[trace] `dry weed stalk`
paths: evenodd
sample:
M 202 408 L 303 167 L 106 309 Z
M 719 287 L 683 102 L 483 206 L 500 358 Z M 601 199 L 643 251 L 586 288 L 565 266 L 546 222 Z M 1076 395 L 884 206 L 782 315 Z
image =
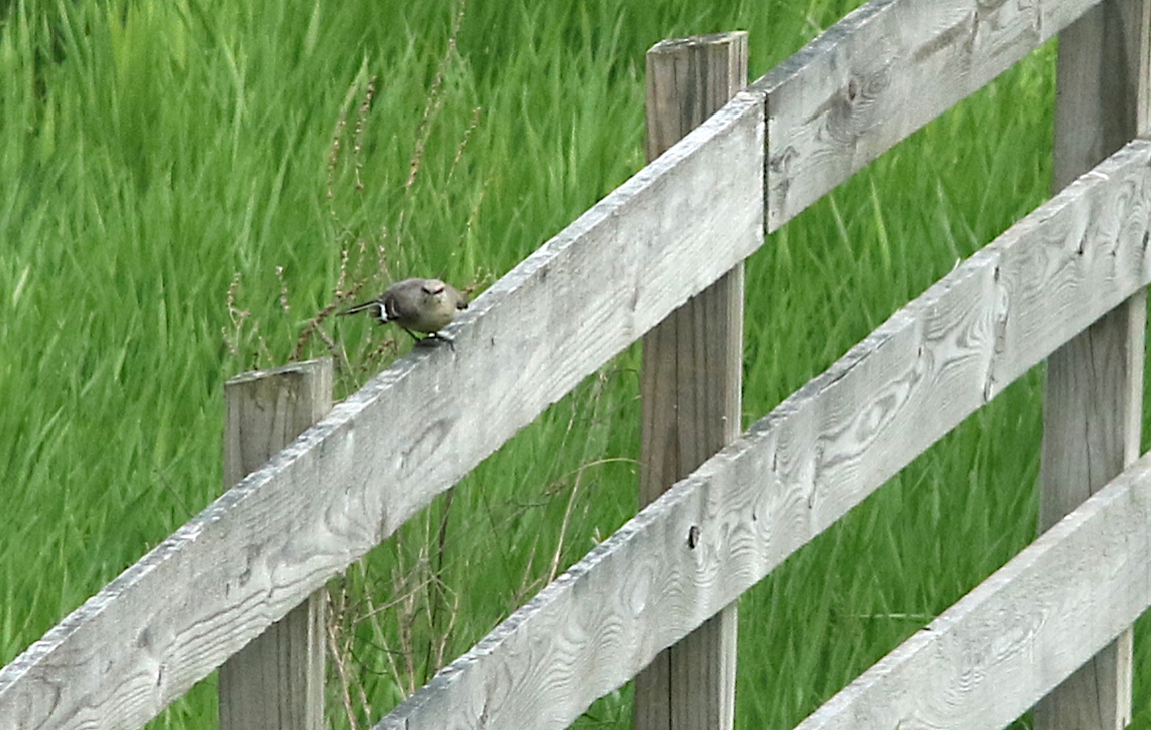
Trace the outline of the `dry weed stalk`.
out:
M 447 179 L 450 181 L 461 161 L 472 135 L 479 124 L 483 109 L 479 105 L 473 109 L 471 122 L 465 131 L 459 144 L 448 172 Z
M 234 357 L 243 357 L 241 350 L 245 326 L 251 318 L 251 311 L 247 309 L 241 309 L 238 304 L 241 281 L 241 272 L 235 272 L 226 294 L 226 310 L 233 329 L 229 332 L 227 327 L 222 329 L 222 336 L 225 349 Z M 245 366 L 258 369 L 262 363 L 269 364 L 274 363 L 274 358 L 263 337 L 260 333 L 257 325 L 253 323 L 250 328 L 251 336 L 256 338 L 257 352 Z
M 348 661 L 351 655 L 349 638 L 352 633 L 340 631 L 348 613 L 347 600 L 347 586 L 344 580 L 337 598 L 329 589 L 328 600 L 327 641 L 331 658 L 340 684 L 342 704 L 351 730 L 359 730 L 359 726 L 353 706 L 350 689 L 353 675 Z M 341 645 L 341 634 L 345 640 Z
M 437 66 L 437 71 L 429 90 L 422 118 L 416 132 L 416 143 L 409 166 L 410 172 L 404 187 L 406 192 L 415 183 L 430 135 L 433 122 L 443 108 L 443 86 L 446 72 L 456 57 L 457 38 L 466 11 L 466 0 L 460 0 L 453 16 L 446 49 Z
M 288 294 L 288 288 L 284 276 L 284 267 L 278 264 L 275 268 L 276 277 L 281 285 L 279 301 L 282 309 L 284 313 L 290 315 L 291 311 Z
M 226 310 L 232 325 L 231 334 L 225 326 L 222 331 L 223 339 L 226 347 L 233 356 L 239 356 L 239 344 L 244 324 L 251 314 L 249 310 L 242 310 L 237 307 L 236 302 L 242 274 L 235 272 L 226 294 Z
M 370 111 L 376 90 L 377 76 L 373 75 L 368 81 L 363 101 L 360 106 L 356 124 L 353 133 L 353 151 L 355 186 L 356 191 L 362 191 L 364 187 L 361 177 L 361 171 L 363 164 L 362 152 L 363 148 L 363 133 L 367 116 Z

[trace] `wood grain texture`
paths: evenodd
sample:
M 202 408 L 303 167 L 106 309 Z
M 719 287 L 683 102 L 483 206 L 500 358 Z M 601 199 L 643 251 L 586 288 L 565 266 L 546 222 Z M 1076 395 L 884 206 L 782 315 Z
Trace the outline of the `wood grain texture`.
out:
M 218 677 L 219 727 L 223 730 L 322 730 L 324 715 L 326 592 L 321 588 L 221 665 Z M 225 384 L 224 484 L 227 488 L 239 483 L 332 409 L 333 364 L 330 357 L 237 376 Z
M 1122 632 L 1151 604 L 1151 458 L 1147 456 L 1091 498 L 945 612 L 865 672 L 799 725 L 796 730 L 890 730 L 995 730 L 1007 726 L 1059 682 Z
M 768 184 L 767 213 L 768 231 L 774 231 L 874 159 L 1001 73 L 1078 17 L 1099 0 L 1034 0 L 1030 2 L 985 2 L 981 0 L 872 0 L 853 12 L 751 86 L 768 94 Z
M 762 244 L 763 98 L 747 92 L 575 221 L 486 291 L 446 332 L 455 339 L 455 348 L 420 348 L 379 375 L 263 467 L 230 490 L 46 634 L 0 672 L 0 729 L 137 728 L 385 537 L 590 374 Z
M 331 411 L 333 372 L 331 360 L 327 358 L 291 364 L 267 370 L 247 372 L 225 382 L 225 414 L 223 453 L 223 481 L 225 489 L 232 487 L 267 463 L 278 452 Z
M 731 444 L 637 515 L 376 726 L 377 730 L 427 727 L 564 728 L 597 698 L 623 684 L 663 649 L 677 642 L 852 508 L 952 428 L 1061 345 L 1151 280 L 1151 143 L 1136 142 L 1036 210 L 889 319 L 826 372 L 807 384 Z
M 739 263 L 727 274 L 672 313 L 644 337 L 640 388 L 642 403 L 639 504 L 645 506 L 738 436 L 740 431 L 743 348 L 743 263 Z M 635 730 L 725 730 L 733 726 L 738 622 L 737 606 L 733 603 L 676 645 L 662 652 L 636 679 L 633 708 Z M 725 104 L 746 85 L 748 48 L 746 31 L 663 41 L 647 52 L 647 157 L 653 161 Z
M 1041 531 L 1054 524 L 1138 457 L 1142 411 L 1144 336 L 1146 325 L 1146 297 L 1143 289 L 1048 358 L 1044 411 L 1044 439 L 1041 463 L 1039 525 Z M 1034 724 L 1037 730 L 1122 730 L 1131 720 L 1133 633 L 1128 629 L 1035 707 Z
M 648 163 L 653 161 L 717 111 L 747 85 L 748 35 L 746 31 L 731 32 L 664 40 L 649 49 L 646 55 L 646 139 L 645 150 Z
M 1044 436 L 1040 469 L 1039 529 L 1044 531 L 1138 458 L 1142 414 L 1146 293 L 1141 291 L 1049 357 L 1044 402 Z M 1149 72 L 1145 61 L 1148 51 L 1147 0 L 1105 0 L 1059 34 L 1054 138 L 1053 189 L 1059 190 L 1136 136 L 1140 101 L 1140 77 Z M 1128 630 L 1035 707 L 1034 718 L 1037 730 L 1120 730 L 1130 722 L 1133 634 Z

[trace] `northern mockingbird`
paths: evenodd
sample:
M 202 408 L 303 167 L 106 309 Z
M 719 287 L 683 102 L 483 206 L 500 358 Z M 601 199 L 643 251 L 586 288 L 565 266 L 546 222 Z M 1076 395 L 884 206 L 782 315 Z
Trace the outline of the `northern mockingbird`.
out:
M 420 344 L 434 339 L 452 342 L 449 338 L 439 334 L 439 330 L 448 325 L 454 318 L 458 310 L 466 309 L 469 305 L 463 294 L 452 286 L 438 279 L 410 278 L 395 283 L 377 298 L 354 305 L 339 313 L 345 315 L 366 311 L 375 312 L 381 324 L 394 323 L 407 332 Z M 427 337 L 418 337 L 415 332 L 425 333 Z

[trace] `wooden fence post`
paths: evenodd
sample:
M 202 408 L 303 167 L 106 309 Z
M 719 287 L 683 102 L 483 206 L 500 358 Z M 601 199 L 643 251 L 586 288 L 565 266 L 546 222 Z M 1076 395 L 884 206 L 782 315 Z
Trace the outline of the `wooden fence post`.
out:
M 219 671 L 219 714 L 221 730 L 321 730 L 323 726 L 325 595 L 320 589 L 223 664 Z M 261 466 L 332 408 L 332 360 L 324 358 L 241 375 L 225 383 L 226 414 L 224 448 L 224 484 L 230 487 Z
M 639 499 L 643 507 L 739 435 L 741 428 L 741 379 L 743 348 L 743 267 L 742 263 L 669 316 L 644 337 L 641 382 L 643 409 Z M 675 646 L 664 651 L 636 677 L 634 714 L 636 730 L 724 730 L 733 727 L 737 615 L 734 602 Z M 650 162 L 718 110 L 745 85 L 747 73 L 747 33 L 734 32 L 660 42 L 647 52 L 647 157 Z
M 1040 486 L 1039 530 L 1045 531 L 1138 458 L 1140 448 L 1147 290 L 1142 290 L 1048 358 Z M 1059 190 L 1137 136 L 1148 136 L 1149 73 L 1151 0 L 1105 0 L 1060 34 L 1057 67 L 1053 188 Z M 1036 730 L 1118 730 L 1130 722 L 1131 710 L 1132 631 L 1128 630 L 1036 705 L 1034 715 Z

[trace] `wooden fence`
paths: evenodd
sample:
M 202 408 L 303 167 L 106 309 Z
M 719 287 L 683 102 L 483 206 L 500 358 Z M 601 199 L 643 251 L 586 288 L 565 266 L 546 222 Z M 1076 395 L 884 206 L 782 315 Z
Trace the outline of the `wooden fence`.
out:
M 873 0 L 746 89 L 487 290 L 451 330 L 456 347 L 413 352 L 368 383 L 0 670 L 0 728 L 138 728 L 319 590 L 596 369 L 647 332 L 644 351 L 689 352 L 700 343 L 693 321 L 732 321 L 743 260 L 780 226 L 876 157 L 1060 32 L 1055 162 L 1057 194 L 907 305 L 832 366 L 667 491 L 378 724 L 377 728 L 562 728 L 697 629 L 1032 366 L 1048 359 L 1040 521 L 1053 526 L 1012 561 L 825 704 L 801 727 L 1001 727 L 1037 703 L 1036 724 L 1046 728 L 1119 728 L 1130 718 L 1131 623 L 1151 602 L 1151 457 L 1138 460 L 1146 286 L 1151 280 L 1151 142 L 1129 140 L 1151 133 L 1151 0 L 1034 0 L 999 4 L 968 0 Z M 734 633 L 721 622 L 704 667 L 720 677 L 702 715 L 636 711 L 643 727 L 730 727 Z M 729 83 L 738 59 L 692 67 Z M 660 470 L 660 457 L 642 457 L 665 478 L 708 453 L 677 456 L 678 467 Z M 314 642 L 315 613 L 305 612 L 296 634 Z M 658 415 L 651 417 L 644 448 L 660 440 Z M 304 409 L 308 423 L 326 409 L 321 398 Z M 668 317 L 684 322 L 668 346 Z M 289 437 L 283 424 L 260 427 Z

